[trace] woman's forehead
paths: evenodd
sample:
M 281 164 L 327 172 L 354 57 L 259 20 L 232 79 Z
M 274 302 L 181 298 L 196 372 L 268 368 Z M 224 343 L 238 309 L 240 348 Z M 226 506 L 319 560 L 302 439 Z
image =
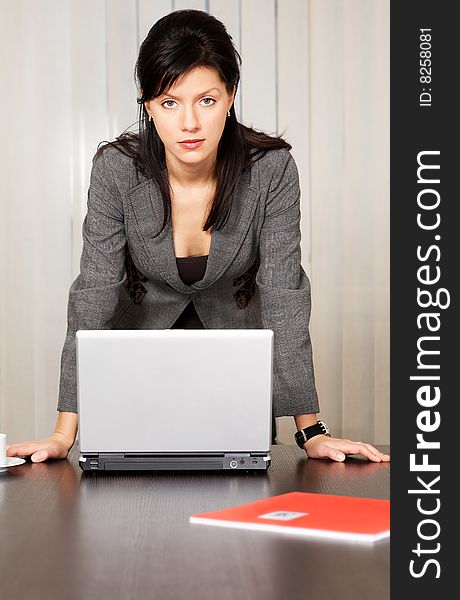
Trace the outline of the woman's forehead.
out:
M 225 82 L 223 82 L 217 70 L 212 67 L 202 66 L 198 66 L 180 75 L 171 83 L 166 85 L 164 92 L 171 92 L 183 90 L 187 88 L 200 87 L 207 86 L 211 88 L 221 89 L 225 87 Z

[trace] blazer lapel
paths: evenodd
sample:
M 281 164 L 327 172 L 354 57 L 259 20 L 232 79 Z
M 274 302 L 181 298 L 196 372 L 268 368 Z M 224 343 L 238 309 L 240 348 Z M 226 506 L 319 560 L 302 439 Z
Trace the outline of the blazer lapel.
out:
M 250 187 L 247 182 L 247 173 L 244 172 L 234 192 L 229 218 L 223 229 L 212 231 L 211 244 L 208 258 L 206 271 L 203 279 L 190 286 L 197 290 L 209 287 L 221 277 L 236 256 L 245 238 L 253 220 L 258 203 L 260 192 Z
M 260 192 L 252 188 L 248 184 L 249 175 L 246 171 L 242 175 L 234 193 L 231 211 L 228 221 L 222 230 L 212 231 L 211 242 L 206 271 L 203 279 L 190 286 L 183 283 L 178 272 L 174 249 L 171 224 L 170 220 L 159 234 L 163 220 L 163 204 L 160 190 L 152 180 L 145 181 L 131 190 L 128 195 L 134 224 L 144 250 L 145 262 L 145 273 L 148 277 L 149 265 L 154 264 L 164 280 L 180 292 L 189 292 L 193 289 L 203 289 L 212 285 L 224 272 L 233 260 L 239 249 L 248 231 L 255 214 Z
M 128 195 L 135 227 L 141 242 L 144 258 L 144 274 L 148 277 L 154 265 L 163 279 L 180 292 L 189 292 L 191 288 L 182 282 L 177 269 L 170 220 L 166 225 L 164 229 L 160 232 L 163 221 L 164 210 L 161 194 L 159 189 L 152 180 L 147 180 L 130 191 Z

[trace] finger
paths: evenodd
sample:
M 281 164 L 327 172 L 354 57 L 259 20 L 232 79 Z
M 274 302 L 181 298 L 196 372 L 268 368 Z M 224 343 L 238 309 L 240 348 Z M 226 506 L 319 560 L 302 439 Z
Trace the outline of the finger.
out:
M 370 444 L 361 442 L 352 442 L 355 448 L 354 453 L 358 453 L 366 457 L 370 460 L 374 462 L 381 462 L 382 460 L 383 454 L 380 452 Z
M 373 446 L 374 445 L 368 444 L 366 443 L 367 448 L 376 455 L 383 461 L 387 461 L 390 460 L 390 456 L 389 455 L 382 452 Z
M 340 462 L 344 461 L 346 457 L 346 455 L 340 450 L 336 448 L 330 446 L 326 444 L 324 444 L 324 451 L 323 455 L 325 458 L 329 458 L 335 461 Z
M 45 450 L 47 454 L 47 458 L 54 459 L 60 458 L 64 458 L 67 454 L 67 452 L 65 451 L 63 446 L 58 444 L 53 444 L 49 446 L 45 449 Z
M 32 462 L 42 462 L 49 459 L 53 459 L 64 458 L 67 454 L 62 445 L 56 444 L 51 444 L 45 447 L 37 448 L 37 452 L 34 453 L 31 458 Z
M 350 440 L 346 439 L 334 439 L 332 447 L 334 447 L 338 450 L 348 455 L 353 454 L 360 454 L 371 460 L 375 462 L 380 462 L 381 460 L 380 456 L 371 451 L 367 446 L 369 446 L 362 442 L 354 442 Z
M 47 450 L 40 450 L 34 453 L 33 453 L 31 457 L 31 461 L 36 463 L 38 462 L 42 462 L 48 459 L 49 458 Z
M 9 444 L 6 446 L 6 450 L 7 456 L 9 452 L 16 452 L 18 448 L 22 446 L 24 444 Z M 28 443 L 27 441 L 26 443 Z
M 382 461 L 388 461 L 390 460 L 390 456 L 389 455 L 382 452 L 373 446 L 374 445 L 368 444 L 366 442 L 366 446 L 375 454 L 380 457 Z
M 7 456 L 28 456 L 37 450 L 37 444 L 28 443 L 27 442 L 23 444 L 17 444 L 9 445 L 6 450 Z

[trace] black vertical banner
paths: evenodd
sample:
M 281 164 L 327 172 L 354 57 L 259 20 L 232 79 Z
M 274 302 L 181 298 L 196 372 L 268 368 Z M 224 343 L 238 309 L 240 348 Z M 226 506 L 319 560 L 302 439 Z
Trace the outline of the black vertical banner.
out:
M 391 2 L 391 355 L 391 598 L 433 599 L 450 589 L 455 597 L 459 594 L 454 578 L 457 550 L 447 550 L 453 547 L 459 520 L 455 510 L 459 498 L 451 491 L 458 478 L 455 441 L 460 435 L 455 430 L 454 409 L 459 400 L 455 377 L 460 371 L 458 304 L 459 253 L 460 233 L 455 210 L 460 201 L 456 183 L 460 169 L 457 165 L 460 105 L 457 98 L 459 26 L 454 15 L 455 3 L 442 0 L 395 1 Z

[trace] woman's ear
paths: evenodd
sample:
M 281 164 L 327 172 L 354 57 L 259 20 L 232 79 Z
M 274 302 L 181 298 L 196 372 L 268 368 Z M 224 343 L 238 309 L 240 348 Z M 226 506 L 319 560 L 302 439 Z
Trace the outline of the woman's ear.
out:
M 150 102 L 148 101 L 146 101 L 142 104 L 144 104 L 144 108 L 148 115 L 151 116 L 150 109 Z
M 236 84 L 234 84 L 232 93 L 231 94 L 231 101 L 229 106 L 229 110 L 233 104 L 234 104 L 237 88 Z

